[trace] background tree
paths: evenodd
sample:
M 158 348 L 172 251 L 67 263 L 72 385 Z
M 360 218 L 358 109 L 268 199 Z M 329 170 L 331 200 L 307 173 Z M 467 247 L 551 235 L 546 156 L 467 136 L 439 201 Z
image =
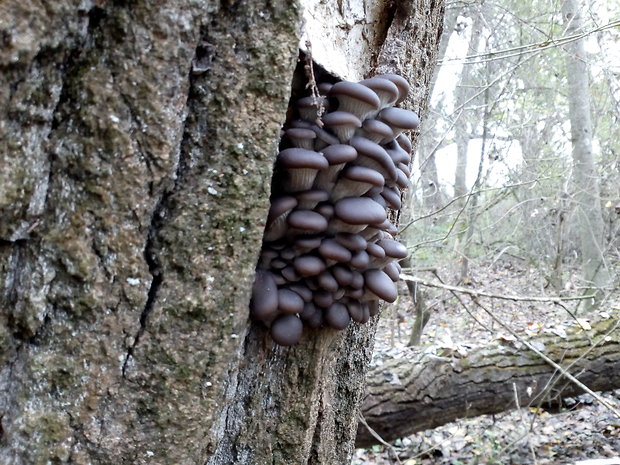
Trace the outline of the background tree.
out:
M 566 30 L 559 4 L 514 1 L 498 4 L 477 2 L 461 10 L 457 23 L 459 31 L 453 31 L 437 84 L 431 113 L 437 116 L 434 131 L 423 131 L 422 147 L 433 147 L 440 183 L 436 190 L 447 196 L 440 205 L 428 205 L 430 175 L 422 176 L 414 189 L 411 202 L 417 214 L 402 227 L 413 253 L 412 263 L 419 268 L 435 267 L 442 259 L 461 260 L 463 265 L 454 281 L 466 278 L 467 264 L 495 260 L 505 254 L 516 257 L 539 272 L 541 289 L 563 294 L 577 288 L 589 295 L 595 287 L 606 297 L 613 288 L 618 260 L 618 215 L 612 211 L 618 197 L 617 140 L 608 130 L 617 108 L 617 80 L 605 52 L 594 50 L 597 41 L 608 51 L 617 41 L 618 10 L 609 4 L 605 16 L 600 16 L 601 4 L 584 9 L 586 21 L 577 36 Z M 586 170 L 583 164 L 573 164 L 568 103 L 576 94 L 593 102 L 592 163 Z M 575 72 L 567 72 L 563 44 L 573 47 L 586 41 L 591 51 L 579 61 L 587 60 L 593 79 L 578 92 L 569 90 L 568 77 L 574 78 Z M 474 29 L 477 17 L 481 17 L 480 45 L 472 52 L 467 29 Z M 574 197 L 584 190 L 577 187 L 577 177 L 588 172 L 588 199 Z M 458 126 L 464 105 L 449 105 L 451 101 L 468 101 L 468 129 Z M 464 153 L 464 137 L 468 138 L 468 173 L 464 173 L 457 153 Z M 593 270 L 574 271 L 583 261 L 602 274 L 597 285 L 593 285 Z M 452 84 L 467 77 L 469 97 L 463 98 L 464 88 Z M 589 219 L 579 213 L 579 204 L 588 205 Z M 459 6 L 460 2 L 449 2 L 448 9 Z M 584 243 L 585 231 L 582 227 L 588 229 L 588 243 Z M 469 180 L 463 192 L 463 179 Z
M 566 72 L 568 87 L 569 119 L 570 117 L 574 183 L 575 187 L 574 201 L 575 200 L 581 247 L 583 277 L 587 284 L 586 292 L 594 291 L 596 296 L 586 308 L 592 308 L 595 302 L 600 300 L 610 283 L 609 266 L 605 259 L 606 246 L 599 185 L 599 177 L 595 163 L 592 145 L 592 130 L 588 67 L 588 59 L 585 51 L 584 38 L 573 41 L 567 45 Z M 570 36 L 578 36 L 583 33 L 583 23 L 581 14 L 582 4 L 575 0 L 564 0 L 562 8 L 566 33 Z
M 401 73 L 414 84 L 407 105 L 423 111 L 440 33 L 443 1 L 422 0 L 349 5 L 282 1 L 97 1 L 78 5 L 64 0 L 47 4 L 11 0 L 0 5 L 0 29 L 4 46 L 0 50 L 0 386 L 0 462 L 15 464 L 71 463 L 248 464 L 343 464 L 352 453 L 358 410 L 375 325 L 352 326 L 345 334 L 327 331 L 306 334 L 301 345 L 290 349 L 275 346 L 263 328 L 249 324 L 248 303 L 268 205 L 271 171 L 294 77 L 296 72 L 302 15 L 318 18 L 319 29 L 303 31 L 313 42 L 318 62 L 329 68 L 324 49 L 339 52 L 346 72 L 358 77 L 387 70 Z

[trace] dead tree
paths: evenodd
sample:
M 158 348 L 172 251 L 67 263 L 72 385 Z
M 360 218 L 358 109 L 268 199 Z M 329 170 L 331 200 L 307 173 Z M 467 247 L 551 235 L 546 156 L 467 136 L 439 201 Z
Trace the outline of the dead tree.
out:
M 370 427 L 387 442 L 422 430 L 434 428 L 457 419 L 502 412 L 516 407 L 518 394 L 518 406 L 525 406 L 556 402 L 563 398 L 584 392 L 582 388 L 560 372 L 565 370 L 593 391 L 613 390 L 620 386 L 620 321 L 609 319 L 598 323 L 586 331 L 578 327 L 565 338 L 547 334 L 528 341 L 563 369 L 559 369 L 519 342 L 504 341 L 474 349 L 464 357 L 458 355 L 438 356 L 418 352 L 409 359 L 389 359 L 369 372 L 367 380 L 367 393 L 362 405 L 363 416 Z M 361 447 L 379 442 L 364 425 L 359 425 L 356 443 Z

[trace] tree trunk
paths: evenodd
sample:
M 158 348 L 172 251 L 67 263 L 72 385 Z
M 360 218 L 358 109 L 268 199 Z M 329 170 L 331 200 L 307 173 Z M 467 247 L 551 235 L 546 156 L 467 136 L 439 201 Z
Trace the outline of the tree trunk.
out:
M 13 465 L 57 463 L 142 464 L 346 464 L 353 447 L 358 411 L 375 325 L 351 326 L 346 333 L 308 331 L 299 347 L 283 348 L 273 344 L 263 328 L 249 323 L 248 304 L 268 206 L 271 172 L 296 66 L 302 15 L 332 19 L 326 29 L 307 33 L 314 45 L 324 39 L 336 49 L 350 49 L 351 76 L 390 71 L 402 73 L 413 85 L 407 106 L 424 110 L 439 35 L 443 1 L 421 0 L 400 3 L 352 2 L 343 7 L 305 0 L 305 6 L 289 1 L 212 0 L 133 2 L 97 0 L 79 5 L 63 0 L 42 5 L 26 0 L 10 0 L 1 7 L 0 90 L 0 463 Z M 358 21 L 365 13 L 377 21 Z
M 467 182 L 466 182 L 468 159 L 468 145 L 471 138 L 471 134 L 477 125 L 471 122 L 475 119 L 473 112 L 469 107 L 472 103 L 472 99 L 476 92 L 474 90 L 475 79 L 474 78 L 475 66 L 466 62 L 463 66 L 459 82 L 455 90 L 455 111 L 457 120 L 454 127 L 455 139 L 457 147 L 457 156 L 454 185 L 454 193 L 455 197 L 464 196 L 467 192 Z M 467 52 L 467 56 L 474 55 L 477 53 L 481 38 L 482 26 L 482 17 L 479 9 L 479 5 L 472 5 L 470 8 L 471 20 L 471 29 Z
M 575 188 L 576 219 L 580 237 L 583 277 L 588 287 L 586 294 L 595 293 L 596 297 L 585 306 L 584 310 L 591 310 L 604 295 L 610 281 L 608 265 L 605 261 L 604 226 L 600 196 L 599 179 L 592 149 L 592 127 L 590 110 L 589 83 L 587 56 L 585 49 L 585 39 L 571 41 L 566 47 L 567 54 L 566 67 L 568 87 L 569 115 L 571 126 L 571 134 L 574 184 Z M 562 5 L 562 11 L 567 36 L 577 35 L 583 32 L 583 23 L 581 15 L 582 6 L 580 0 L 565 0 Z
M 423 194 L 422 204 L 428 212 L 440 209 L 444 202 L 443 193 L 440 187 L 439 178 L 436 162 L 436 151 L 444 145 L 441 141 L 445 138 L 445 134 L 440 134 L 436 128 L 439 117 L 439 107 L 433 111 L 421 122 L 420 155 L 418 161 Z M 449 40 L 453 33 L 459 14 L 463 8 L 461 5 L 454 5 L 446 8 L 443 32 L 440 39 L 438 55 L 438 61 L 443 60 L 447 51 Z M 430 87 L 431 95 L 434 91 L 436 82 L 441 67 L 437 67 L 434 72 Z
M 364 419 L 384 440 L 390 441 L 427 429 L 431 429 L 457 419 L 501 412 L 516 407 L 515 390 L 518 395 L 518 406 L 525 406 L 554 401 L 584 392 L 579 387 L 560 375 L 553 366 L 525 347 L 518 348 L 511 343 L 499 342 L 488 346 L 477 348 L 462 358 L 457 354 L 439 356 L 418 352 L 409 359 L 387 359 L 369 373 L 367 393 L 362 405 Z M 611 319 L 597 323 L 588 331 L 574 331 L 564 339 L 550 335 L 539 336 L 529 342 L 538 347 L 543 347 L 542 352 L 573 375 L 592 390 L 612 390 L 620 387 L 620 340 L 619 321 Z M 361 448 L 379 442 L 360 423 L 356 443 Z

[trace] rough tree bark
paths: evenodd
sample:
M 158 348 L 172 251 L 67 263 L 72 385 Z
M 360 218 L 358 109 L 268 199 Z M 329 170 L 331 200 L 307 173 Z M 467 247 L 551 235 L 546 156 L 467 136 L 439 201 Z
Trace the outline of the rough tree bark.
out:
M 457 419 L 501 412 L 516 407 L 515 391 L 520 406 L 535 405 L 542 402 L 551 402 L 584 392 L 577 385 L 560 376 L 554 367 L 526 347 L 517 348 L 511 343 L 498 343 L 472 350 L 466 357 L 440 356 L 418 353 L 410 359 L 388 359 L 369 373 L 367 393 L 362 405 L 365 420 L 384 440 L 391 441 L 425 429 L 431 429 Z M 590 331 L 575 331 L 563 339 L 553 335 L 539 336 L 533 341 L 536 347 L 545 347 L 541 351 L 592 390 L 612 390 L 620 387 L 620 333 L 618 320 L 611 319 L 595 324 Z M 364 425 L 359 424 L 356 444 L 364 448 L 378 442 Z
M 372 70 L 400 72 L 414 84 L 408 107 L 424 109 L 439 36 L 443 2 L 432 0 L 401 2 L 293 2 L 282 0 L 69 1 L 7 0 L 0 7 L 0 235 L 0 463 L 13 465 L 57 463 L 140 464 L 346 464 L 353 446 L 358 408 L 375 326 L 353 326 L 345 333 L 307 334 L 299 346 L 289 349 L 274 346 L 262 328 L 252 326 L 248 319 L 249 295 L 268 205 L 271 171 L 297 60 L 302 18 L 308 12 L 340 19 L 330 32 L 341 37 L 333 47 L 357 50 L 351 75 L 367 76 Z M 315 32 L 307 35 L 316 44 L 322 37 Z

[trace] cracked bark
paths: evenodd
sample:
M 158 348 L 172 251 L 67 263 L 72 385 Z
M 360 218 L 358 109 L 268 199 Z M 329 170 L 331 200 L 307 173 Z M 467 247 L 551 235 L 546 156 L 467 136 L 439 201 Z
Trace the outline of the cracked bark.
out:
M 271 172 L 298 54 L 301 6 L 285 0 L 243 1 L 173 0 L 153 2 L 97 1 L 76 6 L 64 0 L 41 6 L 28 0 L 10 0 L 0 7 L 0 33 L 7 47 L 0 48 L 0 280 L 0 462 L 14 465 L 54 463 L 177 464 L 345 463 L 353 445 L 357 411 L 374 330 L 372 325 L 341 333 L 308 334 L 304 344 L 292 349 L 275 348 L 263 329 L 248 322 L 249 295 L 268 205 Z M 410 105 L 423 109 L 442 4 L 420 0 L 412 17 L 395 16 L 375 64 L 367 60 L 357 73 L 368 74 L 373 64 L 380 70 L 403 71 L 414 84 Z M 412 38 L 414 22 L 422 24 L 415 39 L 395 45 L 394 34 Z M 406 60 L 416 68 L 400 66 Z

